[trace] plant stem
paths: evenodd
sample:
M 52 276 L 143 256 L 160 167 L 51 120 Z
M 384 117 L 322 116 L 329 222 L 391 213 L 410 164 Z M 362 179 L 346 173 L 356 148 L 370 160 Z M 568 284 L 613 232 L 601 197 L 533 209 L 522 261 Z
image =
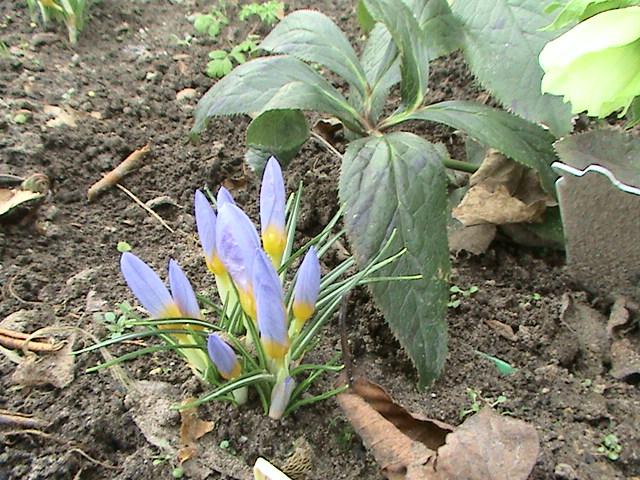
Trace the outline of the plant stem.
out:
M 445 167 L 456 170 L 469 173 L 475 173 L 479 168 L 479 166 L 468 162 L 457 160 L 452 159 L 448 159 L 443 161 Z

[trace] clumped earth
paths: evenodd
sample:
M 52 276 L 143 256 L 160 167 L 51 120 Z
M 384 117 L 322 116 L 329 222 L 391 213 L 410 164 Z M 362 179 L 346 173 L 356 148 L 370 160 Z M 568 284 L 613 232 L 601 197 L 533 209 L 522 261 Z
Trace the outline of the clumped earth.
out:
M 186 16 L 207 10 L 213 2 L 136 2 L 113 0 L 98 3 L 76 49 L 70 49 L 62 29 L 46 33 L 31 25 L 25 2 L 3 2 L 0 6 L 0 34 L 11 54 L 0 57 L 0 173 L 24 176 L 38 172 L 47 174 L 54 188 L 35 216 L 0 228 L 2 298 L 0 320 L 10 315 L 23 332 L 46 327 L 75 327 L 75 348 L 92 343 L 87 334 L 103 337 L 109 332 L 93 319 L 93 312 L 113 310 L 118 302 L 131 298 L 118 271 L 117 241 L 127 241 L 137 254 L 162 271 L 169 256 L 177 259 L 200 289 L 213 288 L 200 254 L 192 214 L 193 189 L 206 185 L 215 190 L 221 183 L 231 188 L 238 202 L 255 214 L 258 179 L 243 166 L 244 117 L 214 121 L 197 145 L 188 141 L 194 104 L 213 82 L 203 74 L 212 41 L 197 38 L 190 46 L 178 45 L 175 38 L 194 33 Z M 497 409 L 536 426 L 542 449 L 531 479 L 636 479 L 640 471 L 640 393 L 637 386 L 611 377 L 609 358 L 584 349 L 561 312 L 568 297 L 606 313 L 611 305 L 582 291 L 563 272 L 562 255 L 498 243 L 482 256 L 453 258 L 452 283 L 464 289 L 476 286 L 478 291 L 449 311 L 450 351 L 445 373 L 428 392 L 417 391 L 414 371 L 364 289 L 355 293 L 348 311 L 348 335 L 357 367 L 413 412 L 458 425 L 462 411 L 472 408 L 470 391 L 478 393 L 481 405 L 506 397 Z M 108 372 L 87 375 L 84 370 L 102 360 L 97 353 L 76 358 L 73 379 L 66 387 L 24 386 L 11 381 L 16 364 L 0 355 L 0 409 L 30 414 L 49 422 L 30 432 L 0 431 L 0 479 L 170 478 L 175 459 L 148 441 L 134 421 L 134 411 L 125 387 Z M 219 403 L 201 408 L 200 417 L 215 422 L 214 430 L 199 441 L 201 451 L 216 452 L 240 465 L 250 465 L 261 455 L 280 465 L 301 441 L 309 442 L 313 466 L 309 478 L 382 479 L 377 466 L 344 418 L 334 399 L 300 410 L 280 423 L 264 417 L 255 401 L 240 410 Z M 299 234 L 309 237 L 318 232 L 337 209 L 338 160 L 320 144 L 310 141 L 286 172 L 289 190 L 302 181 L 307 189 Z M 116 187 L 88 204 L 85 191 L 131 152 L 149 142 L 153 148 L 143 167 L 122 183 L 144 202 L 167 195 L 171 200 L 156 209 L 173 231 L 172 234 Z M 157 354 L 125 365 L 129 379 L 167 382 L 175 386 L 173 402 L 203 392 L 177 357 Z M 432 73 L 432 99 L 487 99 L 456 55 L 435 63 Z M 359 35 L 349 0 L 288 3 L 290 9 L 314 6 L 333 17 L 355 41 Z M 341 349 L 336 319 L 328 325 L 311 361 L 326 361 Z M 415 130 L 429 139 L 445 143 L 460 159 L 462 140 L 446 128 Z M 597 450 L 605 436 L 614 433 L 623 449 L 615 462 Z M 518 369 L 514 375 L 504 377 L 475 351 L 499 357 Z M 223 44 L 243 39 L 248 27 L 231 28 L 222 37 Z M 512 328 L 511 339 L 490 326 L 486 321 L 497 321 Z M 335 249 L 326 260 L 326 267 L 339 260 L 345 251 Z M 178 432 L 180 416 L 169 414 L 167 426 Z M 328 377 L 316 387 L 318 392 L 331 386 L 335 379 Z M 55 111 L 46 106 L 60 106 L 75 122 Z M 231 478 L 223 468 L 209 478 Z M 132 348 L 124 345 L 112 353 L 122 353 Z M 20 113 L 25 123 L 14 121 Z

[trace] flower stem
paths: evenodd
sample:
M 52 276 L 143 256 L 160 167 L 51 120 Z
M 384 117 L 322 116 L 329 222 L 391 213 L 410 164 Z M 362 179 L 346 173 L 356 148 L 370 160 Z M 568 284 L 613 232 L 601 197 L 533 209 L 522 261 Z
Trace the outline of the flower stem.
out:
M 468 173 L 475 173 L 479 168 L 479 166 L 468 162 L 457 160 L 452 159 L 448 159 L 443 161 L 444 167 Z

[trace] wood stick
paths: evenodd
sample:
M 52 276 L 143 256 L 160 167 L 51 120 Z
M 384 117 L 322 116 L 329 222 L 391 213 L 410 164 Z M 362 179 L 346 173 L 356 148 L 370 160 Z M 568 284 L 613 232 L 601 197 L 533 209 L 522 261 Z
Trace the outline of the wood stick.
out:
M 49 423 L 41 419 L 17 412 L 13 412 L 5 410 L 0 410 L 0 425 L 17 425 L 22 427 L 31 428 L 35 428 L 47 426 Z
M 150 144 L 147 144 L 141 148 L 134 151 L 114 169 L 90 187 L 87 193 L 88 202 L 95 200 L 100 194 L 116 185 L 120 181 L 127 175 L 141 166 L 143 158 L 149 153 L 151 149 Z
M 160 222 L 166 229 L 172 233 L 176 232 L 154 211 L 150 208 L 144 203 L 128 189 L 119 184 L 116 184 L 117 187 L 127 195 L 137 204 Z
M 10 349 L 25 349 L 33 352 L 50 353 L 60 350 L 65 345 L 62 342 L 55 344 L 41 342 L 31 341 L 27 338 L 17 338 L 0 334 L 0 345 Z

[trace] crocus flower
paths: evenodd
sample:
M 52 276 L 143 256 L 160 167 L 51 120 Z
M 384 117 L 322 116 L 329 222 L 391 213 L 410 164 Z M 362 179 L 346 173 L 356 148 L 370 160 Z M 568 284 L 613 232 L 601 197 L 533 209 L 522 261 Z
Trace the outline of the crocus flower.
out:
M 135 255 L 129 252 L 124 252 L 121 257 L 121 270 L 126 282 L 143 307 L 148 311 L 153 318 L 160 319 L 186 317 L 187 313 L 180 310 L 179 304 L 176 298 L 180 295 L 188 295 L 190 287 L 186 287 L 178 284 L 184 281 L 188 283 L 184 275 L 174 275 L 175 289 L 173 297 L 153 269 Z M 180 303 L 186 306 L 191 304 L 191 298 L 181 298 Z
M 286 243 L 285 216 L 285 191 L 284 182 L 281 169 L 279 164 L 275 157 L 271 157 L 266 164 L 262 181 L 260 195 L 260 213 L 262 240 L 264 249 L 269 255 L 276 266 L 279 266 L 284 250 Z
M 222 185 L 219 189 L 216 199 L 216 202 L 218 210 L 219 211 L 225 203 L 230 203 L 235 205 L 235 202 L 230 192 Z
M 241 367 L 236 355 L 232 348 L 216 333 L 209 334 L 207 345 L 209 356 L 219 372 L 224 379 L 229 380 L 236 378 L 241 375 Z
M 237 288 L 241 305 L 246 313 L 252 318 L 256 319 L 255 303 L 252 282 L 252 268 L 255 252 L 259 245 L 259 238 L 252 222 L 243 211 L 234 204 L 227 202 L 220 208 L 216 227 L 216 245 L 218 254 L 223 264 L 233 280 Z
M 216 246 L 216 228 L 217 218 L 213 208 L 203 193 L 198 189 L 195 194 L 195 217 L 198 234 L 205 256 L 206 265 L 213 274 L 223 276 L 226 272 L 224 266 L 217 255 Z
M 542 91 L 563 96 L 565 101 L 571 103 L 573 113 L 586 111 L 589 116 L 604 117 L 619 110 L 624 114 L 634 98 L 640 94 L 640 5 L 606 11 L 593 16 L 580 23 L 556 39 L 548 43 L 540 53 L 539 62 L 545 72 L 542 82 Z
M 282 290 L 279 278 L 272 264 L 261 249 L 256 249 L 253 270 L 253 283 L 255 296 L 257 319 L 262 344 L 266 355 L 273 360 L 282 361 L 289 348 L 289 338 L 287 330 L 285 309 Z
M 293 312 L 295 319 L 299 322 L 300 326 L 312 316 L 315 310 L 315 306 L 319 292 L 321 274 L 319 261 L 315 247 L 311 246 L 308 250 L 298 271 L 296 282 L 294 288 Z
M 295 382 L 289 375 L 275 385 L 272 391 L 269 412 L 269 417 L 276 419 L 281 419 L 289 403 L 290 398 L 295 386 Z

